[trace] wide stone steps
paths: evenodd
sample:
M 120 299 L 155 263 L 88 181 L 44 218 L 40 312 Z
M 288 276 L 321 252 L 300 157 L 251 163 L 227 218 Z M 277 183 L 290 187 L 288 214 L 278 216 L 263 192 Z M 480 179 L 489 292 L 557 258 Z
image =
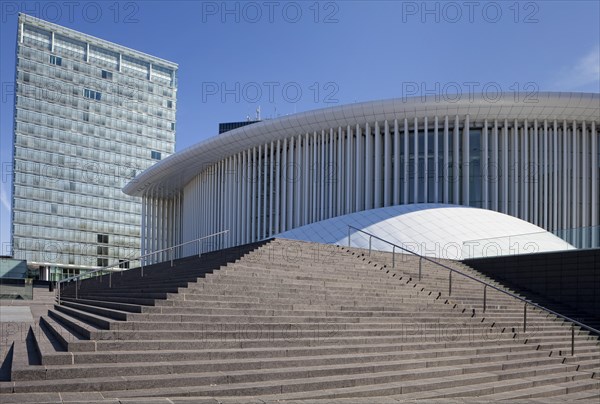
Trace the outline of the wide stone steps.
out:
M 49 372 L 62 372 L 72 378 L 88 377 L 76 369 L 87 369 L 86 373 L 95 372 L 99 378 L 105 370 L 101 367 L 94 371 L 99 364 L 113 367 L 115 372 L 127 372 L 127 369 L 137 368 L 138 374 L 155 373 L 157 368 L 170 370 L 165 373 L 184 373 L 191 367 L 195 366 L 203 370 L 221 371 L 251 369 L 258 369 L 315 365 L 341 364 L 392 361 L 404 361 L 409 368 L 430 367 L 442 364 L 453 364 L 484 363 L 501 361 L 506 365 L 511 360 L 515 366 L 523 366 L 534 361 L 553 363 L 560 363 L 561 358 L 552 358 L 539 351 L 521 351 L 514 349 L 507 352 L 490 352 L 485 356 L 471 351 L 455 349 L 434 349 L 418 351 L 360 352 L 357 347 L 352 354 L 341 351 L 337 354 L 326 354 L 315 356 L 313 352 L 308 352 L 297 349 L 277 355 L 276 351 L 255 350 L 254 356 L 231 359 L 223 359 L 219 357 L 232 358 L 232 352 L 222 351 L 205 352 L 189 351 L 162 351 L 158 352 L 136 351 L 118 354 L 96 353 L 78 353 L 70 355 L 66 352 L 55 352 L 47 345 L 41 344 L 42 365 L 46 366 L 46 378 L 58 378 L 58 373 L 51 377 Z M 523 358 L 528 358 L 531 360 L 524 363 Z
M 125 363 L 120 364 L 110 363 L 99 364 L 99 363 L 70 366 L 70 363 L 51 365 L 45 364 L 45 379 L 67 379 L 99 378 L 104 376 L 109 367 L 111 376 L 166 374 L 198 373 L 209 372 L 234 372 L 248 370 L 252 370 L 257 372 L 269 369 L 286 369 L 291 370 L 301 368 L 306 371 L 311 371 L 315 369 L 322 370 L 324 366 L 336 367 L 340 373 L 359 373 L 368 369 L 373 372 L 393 370 L 421 369 L 441 366 L 482 364 L 487 369 L 516 369 L 524 367 L 547 365 L 556 365 L 561 363 L 560 359 L 550 358 L 537 352 L 526 355 L 529 360 L 524 363 L 522 354 L 496 354 L 487 358 L 474 356 L 463 356 L 403 359 L 400 355 L 349 355 L 312 357 L 291 357 L 255 360 L 201 360 L 197 361 L 185 360 L 174 362 L 163 361 L 159 362 Z M 28 380 L 27 375 L 22 374 L 20 380 Z M 30 376 L 34 376 L 36 372 L 32 370 Z
M 269 375 L 276 380 L 239 383 L 227 385 L 218 385 L 202 387 L 192 385 L 181 388 L 176 381 L 171 383 L 172 387 L 157 389 L 150 386 L 142 390 L 126 390 L 107 392 L 103 396 L 123 398 L 127 397 L 180 396 L 226 397 L 231 396 L 258 396 L 280 394 L 285 398 L 287 394 L 299 391 L 314 393 L 302 394 L 302 398 L 329 397 L 322 392 L 338 388 L 359 386 L 368 387 L 379 386 L 377 390 L 363 388 L 362 395 L 354 392 L 345 397 L 370 397 L 388 394 L 402 394 L 425 391 L 430 389 L 454 386 L 458 384 L 478 384 L 485 383 L 504 384 L 509 380 L 513 380 L 520 387 L 532 387 L 535 383 L 542 384 L 548 384 L 566 382 L 576 380 L 581 380 L 581 375 L 576 372 L 561 372 L 557 375 L 543 374 L 535 377 L 535 370 L 519 370 L 505 373 L 507 377 L 503 378 L 496 374 L 472 369 L 474 373 L 462 373 L 461 369 L 450 367 L 441 367 L 434 370 L 417 371 L 404 371 L 356 374 L 345 376 L 329 376 L 319 377 L 317 373 L 302 379 L 276 379 L 277 374 Z M 335 398 L 344 396 L 337 394 Z
M 275 240 L 259 246 L 241 248 L 239 253 L 185 259 L 144 268 L 127 271 L 70 284 L 63 288 L 61 299 L 28 333 L 28 339 L 13 348 L 21 359 L 13 362 L 12 382 L 0 382 L 0 391 L 13 400 L 43 392 L 102 392 L 102 398 L 184 397 L 189 396 L 220 400 L 231 396 L 251 402 L 264 399 L 329 399 L 386 396 L 408 399 L 488 397 L 503 398 L 554 397 L 593 398 L 600 375 L 597 363 L 600 357 L 600 345 L 597 338 L 575 327 L 575 356 L 571 356 L 571 325 L 530 306 L 527 311 L 527 332 L 523 332 L 523 303 L 488 287 L 486 313 L 482 309 L 483 285 L 455 274 L 452 278 L 452 293 L 448 296 L 448 272 L 423 261 L 421 281 L 418 277 L 418 260 L 397 253 L 395 269 L 391 267 L 391 254 L 374 253 L 368 257 L 363 250 Z M 444 264 L 484 281 L 489 279 L 462 264 L 443 260 Z M 498 282 L 488 282 L 506 291 Z
M 409 392 L 420 385 L 437 386 L 442 377 L 472 375 L 471 381 L 495 381 L 533 377 L 542 375 L 546 376 L 546 381 L 561 382 L 589 378 L 589 375 L 574 371 L 574 366 L 567 366 L 560 364 L 534 363 L 528 367 L 513 367 L 511 363 L 504 364 L 500 363 L 464 364 L 460 367 L 436 365 L 432 368 L 412 368 L 402 362 L 380 362 L 352 365 L 337 365 L 292 367 L 220 372 L 219 371 L 189 372 L 177 374 L 141 375 L 113 375 L 109 377 L 96 377 L 90 376 L 81 381 L 74 379 L 52 379 L 51 389 L 45 380 L 13 382 L 12 392 L 37 392 L 39 387 L 46 391 L 80 391 L 82 383 L 90 391 L 103 391 L 145 389 L 149 391 L 157 388 L 180 387 L 189 386 L 194 395 L 246 395 L 250 393 L 272 394 L 273 389 L 279 390 L 283 393 L 300 388 L 305 390 L 325 388 L 324 383 L 328 383 L 326 388 L 344 387 L 351 383 L 355 385 L 386 383 L 402 380 L 404 385 L 402 392 Z M 499 376 L 493 372 L 503 372 Z

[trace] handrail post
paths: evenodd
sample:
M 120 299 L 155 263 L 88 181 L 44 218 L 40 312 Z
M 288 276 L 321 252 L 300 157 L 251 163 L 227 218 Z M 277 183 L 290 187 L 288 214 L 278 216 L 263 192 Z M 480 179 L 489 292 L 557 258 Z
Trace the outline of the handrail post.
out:
M 352 227 L 348 226 L 348 247 L 351 247 L 351 228 Z
M 198 257 L 202 256 L 201 255 L 201 240 L 199 237 L 198 242 Z
M 486 311 L 487 304 L 486 303 L 487 286 L 488 285 L 484 284 L 483 301 L 483 313 L 487 312 Z
M 173 256 L 174 252 L 173 247 L 171 247 L 170 252 L 170 257 L 171 267 L 173 267 Z
M 112 288 L 112 271 L 109 271 L 109 288 Z
M 392 254 L 392 268 L 395 268 L 395 245 L 393 245 Z
M 444 268 L 449 271 L 449 282 L 448 287 L 450 296 L 452 292 L 452 272 L 456 272 L 460 275 L 466 278 L 484 285 L 483 298 L 483 312 L 487 312 L 487 289 L 488 287 L 503 294 L 511 297 L 524 304 L 523 315 L 523 332 L 527 333 L 527 307 L 530 303 L 534 307 L 568 321 L 572 324 L 571 335 L 571 354 L 574 355 L 575 347 L 575 324 L 582 329 L 588 330 L 594 333 L 599 333 L 600 331 L 554 311 L 525 299 L 515 294 L 494 285 L 481 280 L 457 270 L 420 255 L 412 251 L 378 237 L 367 232 L 351 226 L 349 228 L 354 228 L 357 233 L 361 233 L 369 236 L 369 255 L 371 255 L 372 247 L 372 238 L 385 242 L 393 246 L 392 253 L 394 254 L 392 264 L 395 265 L 395 247 L 409 254 L 416 255 L 419 259 L 419 280 L 421 279 L 422 265 L 422 260 L 430 261 L 434 265 Z
M 61 303 L 61 284 L 60 279 L 57 284 L 58 288 L 57 286 L 58 300 L 58 305 L 62 304 Z
M 571 356 L 574 356 L 575 346 L 575 324 L 573 323 L 571 327 Z
M 75 289 L 76 299 L 78 299 L 78 292 L 79 286 L 78 288 L 79 278 L 76 278 L 76 284 Z

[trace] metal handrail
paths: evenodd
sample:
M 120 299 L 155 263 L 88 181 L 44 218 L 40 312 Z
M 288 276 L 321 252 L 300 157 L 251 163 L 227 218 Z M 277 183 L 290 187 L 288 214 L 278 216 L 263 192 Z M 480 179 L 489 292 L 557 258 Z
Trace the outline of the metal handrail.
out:
M 449 296 L 451 295 L 452 281 L 452 273 L 455 273 L 484 285 L 483 296 L 483 312 L 486 312 L 487 300 L 487 288 L 489 287 L 524 303 L 524 312 L 523 331 L 526 332 L 527 324 L 527 304 L 572 323 L 571 330 L 571 354 L 573 357 L 575 348 L 574 341 L 575 332 L 574 327 L 576 325 L 600 336 L 600 330 L 598 330 L 540 305 L 527 300 L 515 294 L 497 287 L 487 282 L 481 280 L 419 254 L 382 238 L 348 224 L 348 247 L 351 247 L 351 229 L 369 236 L 369 255 L 371 254 L 373 238 L 388 244 L 392 246 L 392 267 L 395 268 L 395 249 L 398 248 L 411 254 L 419 257 L 419 280 L 421 280 L 421 262 L 423 259 L 443 268 L 449 270 Z
M 112 273 L 116 271 L 111 270 L 118 266 L 135 261 L 140 261 L 141 275 L 143 278 L 143 271 L 144 265 L 142 260 L 148 257 L 164 252 L 169 251 L 170 261 L 172 268 L 174 259 L 173 253 L 174 249 L 179 248 L 192 243 L 198 243 L 198 257 L 202 256 L 201 242 L 204 240 L 221 235 L 227 234 L 230 230 L 225 230 L 205 236 L 189 241 L 149 253 L 124 261 L 108 266 L 86 272 L 67 278 L 58 281 L 57 284 L 58 302 L 60 305 L 61 284 L 75 280 L 77 283 L 80 278 L 86 276 L 86 277 L 98 272 L 109 272 L 109 287 L 112 287 Z M 123 272 L 129 270 L 121 268 L 118 272 Z M 76 284 L 76 293 L 78 288 Z

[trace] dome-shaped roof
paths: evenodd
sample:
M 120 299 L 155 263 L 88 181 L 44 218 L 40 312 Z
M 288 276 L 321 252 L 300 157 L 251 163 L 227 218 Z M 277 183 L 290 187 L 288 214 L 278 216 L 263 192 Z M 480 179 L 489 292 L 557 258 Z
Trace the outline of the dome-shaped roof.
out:
M 455 205 L 439 204 L 414 204 L 387 207 L 363 211 L 336 217 L 310 224 L 278 234 L 275 237 L 331 244 L 348 245 L 349 225 L 422 255 L 440 258 L 459 259 L 574 249 L 574 247 L 558 237 L 535 225 L 512 216 L 488 210 Z M 350 228 L 351 246 L 361 248 L 369 248 L 369 237 L 362 232 Z M 383 251 L 391 251 L 393 246 L 373 238 L 372 249 Z

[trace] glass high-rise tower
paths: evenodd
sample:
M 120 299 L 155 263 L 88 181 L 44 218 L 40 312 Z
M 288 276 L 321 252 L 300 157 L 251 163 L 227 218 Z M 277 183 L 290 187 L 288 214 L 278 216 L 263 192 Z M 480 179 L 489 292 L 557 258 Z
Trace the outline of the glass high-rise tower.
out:
M 30 267 L 39 268 L 41 277 L 54 279 L 120 262 L 137 257 L 140 251 L 141 218 L 142 206 L 140 198 L 128 196 L 120 189 L 138 173 L 174 152 L 177 84 L 177 64 L 26 15 L 21 13 L 18 21 L 14 129 L 14 151 L 12 233 L 13 257 L 27 260 Z

